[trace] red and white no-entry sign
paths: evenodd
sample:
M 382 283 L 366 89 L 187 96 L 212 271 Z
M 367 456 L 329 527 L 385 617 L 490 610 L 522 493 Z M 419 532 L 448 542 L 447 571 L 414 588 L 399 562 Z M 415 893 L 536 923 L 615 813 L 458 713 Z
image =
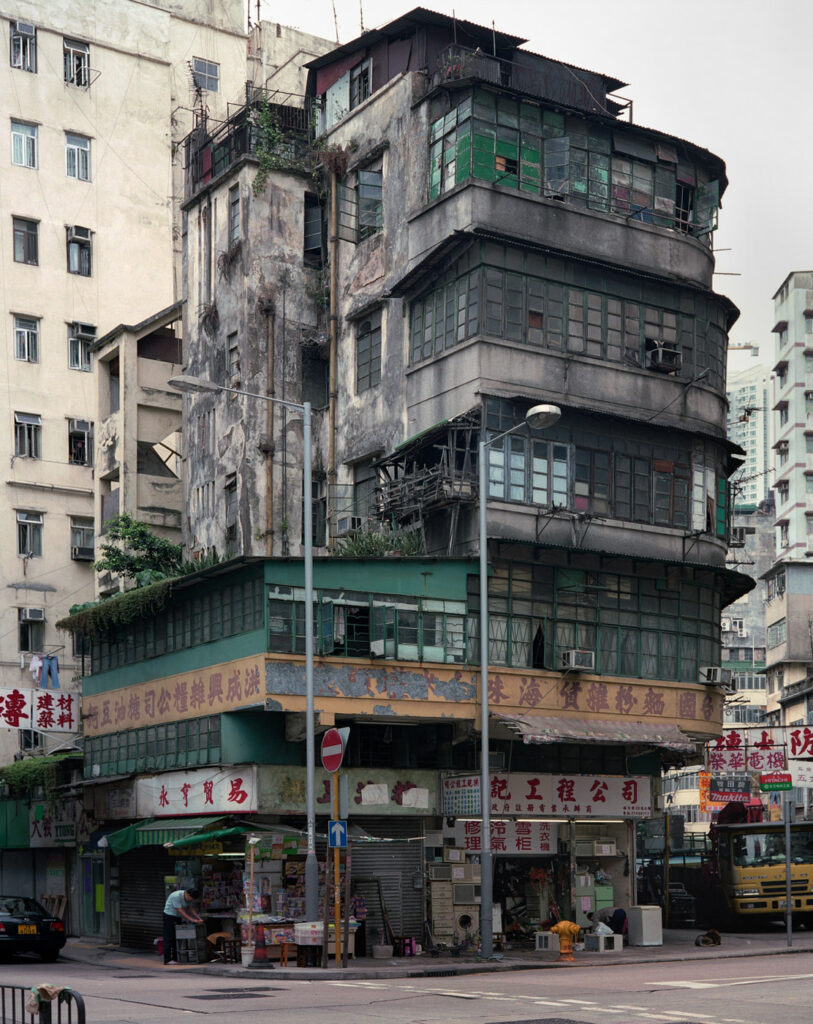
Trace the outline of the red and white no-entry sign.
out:
M 321 746 L 321 758 L 324 769 L 330 773 L 335 773 L 340 767 L 342 762 L 344 751 L 344 739 L 339 729 L 331 728 L 325 732 L 322 739 Z

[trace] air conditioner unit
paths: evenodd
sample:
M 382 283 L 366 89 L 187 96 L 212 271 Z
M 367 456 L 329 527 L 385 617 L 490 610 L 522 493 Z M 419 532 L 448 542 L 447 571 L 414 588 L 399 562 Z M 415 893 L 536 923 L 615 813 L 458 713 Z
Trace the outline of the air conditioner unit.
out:
M 732 676 L 732 670 L 709 665 L 708 667 L 701 667 L 699 671 L 700 682 L 706 683 L 707 685 L 726 686 L 730 685 Z
M 671 347 L 660 345 L 648 353 L 647 360 L 647 364 L 648 368 L 659 372 L 668 373 L 674 373 L 681 369 L 682 361 L 681 354 L 678 349 Z
M 19 21 L 13 22 L 13 32 L 17 35 L 33 37 L 35 34 L 35 26 L 32 24 Z
M 92 561 L 94 558 L 94 547 L 74 546 L 72 549 L 72 560 L 83 560 Z
M 589 650 L 577 649 L 561 651 L 559 655 L 560 661 L 559 668 L 566 670 L 595 671 L 595 652 Z
M 731 534 L 729 544 L 729 548 L 740 548 L 745 546 L 745 541 L 746 533 L 744 527 L 733 527 L 731 530 Z
M 453 904 L 460 905 L 468 905 L 479 904 L 481 901 L 481 886 L 468 883 L 452 884 L 453 900 Z
M 72 419 L 70 422 L 70 432 L 89 433 L 91 429 L 90 421 L 78 419 Z
M 724 632 L 729 632 L 731 629 L 731 622 L 730 618 L 721 618 L 721 630 Z
M 73 336 L 80 339 L 93 341 L 96 337 L 96 330 L 95 326 L 89 324 L 78 322 L 73 322 Z
M 434 864 L 429 866 L 429 877 L 431 881 L 450 881 L 452 876 L 451 868 L 451 864 Z
M 69 226 L 67 229 L 68 242 L 80 241 L 83 242 L 90 241 L 92 233 L 91 229 L 85 227 L 73 226 Z
M 385 657 L 385 640 L 379 640 L 371 641 L 370 646 L 370 653 L 372 657 Z
M 352 533 L 360 528 L 362 524 L 362 517 L 354 516 L 343 516 L 336 519 L 336 536 L 345 536 Z
M 21 621 L 28 622 L 44 622 L 45 618 L 44 609 L 40 608 L 27 608 L 22 610 Z

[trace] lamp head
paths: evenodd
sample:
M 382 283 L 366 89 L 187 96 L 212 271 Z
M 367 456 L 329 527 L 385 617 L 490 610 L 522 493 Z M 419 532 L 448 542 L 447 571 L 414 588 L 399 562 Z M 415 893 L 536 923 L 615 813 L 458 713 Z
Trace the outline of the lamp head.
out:
M 213 392 L 221 390 L 220 386 L 210 381 L 191 375 L 184 374 L 169 378 L 168 382 L 169 386 L 179 391 L 186 393 L 202 393 Z
M 561 416 L 561 410 L 558 406 L 550 404 L 539 404 L 530 408 L 526 414 L 525 419 L 526 423 L 531 427 L 537 429 L 545 429 L 550 427 L 557 423 Z

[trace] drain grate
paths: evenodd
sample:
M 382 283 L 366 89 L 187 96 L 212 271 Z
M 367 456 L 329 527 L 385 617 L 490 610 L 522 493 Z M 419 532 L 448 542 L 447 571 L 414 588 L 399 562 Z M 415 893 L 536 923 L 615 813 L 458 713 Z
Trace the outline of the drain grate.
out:
M 415 975 L 429 978 L 436 977 L 453 977 L 458 975 L 458 971 L 453 969 L 448 970 L 428 970 L 419 975 Z

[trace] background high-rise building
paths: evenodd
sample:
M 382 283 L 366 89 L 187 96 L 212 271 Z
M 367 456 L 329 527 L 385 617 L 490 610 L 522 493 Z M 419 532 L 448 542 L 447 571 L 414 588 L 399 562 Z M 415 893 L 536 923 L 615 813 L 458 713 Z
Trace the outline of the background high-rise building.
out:
M 728 374 L 726 387 L 729 406 L 727 427 L 729 440 L 743 448 L 747 455 L 741 467 L 731 478 L 733 509 L 743 511 L 755 508 L 768 498 L 772 486 L 770 452 L 771 417 L 770 412 L 770 374 L 763 364 L 755 364 L 748 368 Z

